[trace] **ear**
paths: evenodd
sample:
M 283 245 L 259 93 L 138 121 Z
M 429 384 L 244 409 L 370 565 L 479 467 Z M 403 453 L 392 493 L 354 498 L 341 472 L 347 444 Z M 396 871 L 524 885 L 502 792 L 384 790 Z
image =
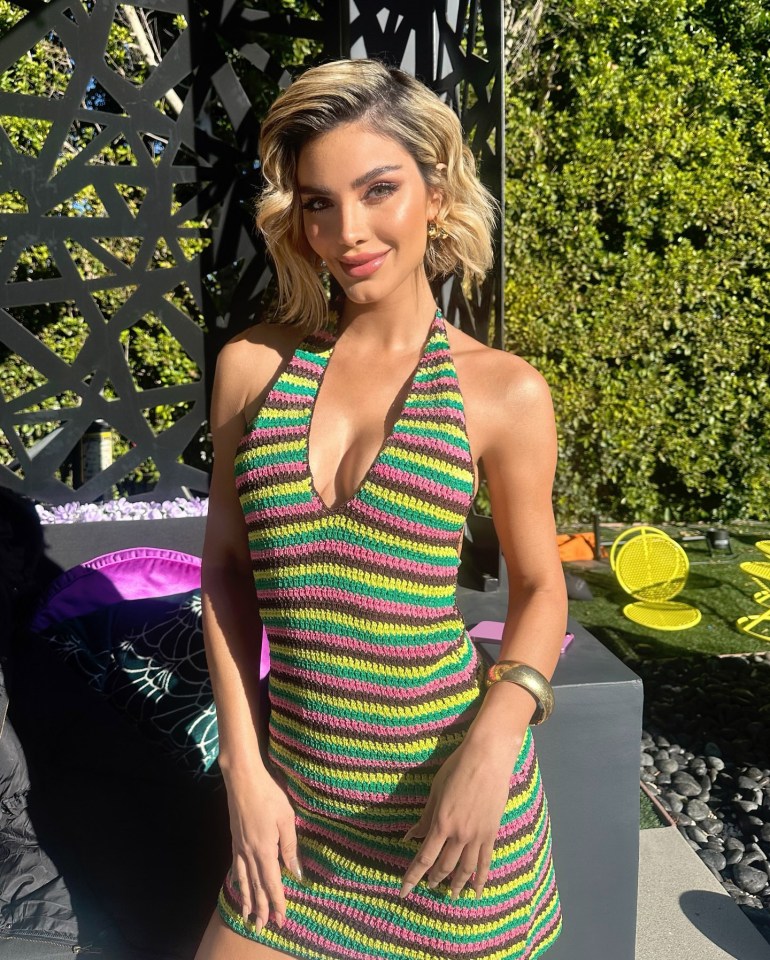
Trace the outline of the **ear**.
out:
M 444 202 L 445 194 L 441 186 L 428 187 L 428 196 L 427 219 L 430 221 L 434 220 L 438 215 Z M 441 178 L 445 178 L 447 168 L 446 164 L 440 163 L 436 165 L 436 170 Z

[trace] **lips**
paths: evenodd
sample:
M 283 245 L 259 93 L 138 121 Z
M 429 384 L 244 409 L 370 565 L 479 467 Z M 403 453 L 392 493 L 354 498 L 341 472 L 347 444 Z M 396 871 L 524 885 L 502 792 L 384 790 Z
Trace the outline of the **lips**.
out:
M 384 261 L 390 251 L 386 250 L 371 254 L 345 258 L 337 260 L 346 275 L 356 278 L 361 278 L 370 276 L 378 270 Z

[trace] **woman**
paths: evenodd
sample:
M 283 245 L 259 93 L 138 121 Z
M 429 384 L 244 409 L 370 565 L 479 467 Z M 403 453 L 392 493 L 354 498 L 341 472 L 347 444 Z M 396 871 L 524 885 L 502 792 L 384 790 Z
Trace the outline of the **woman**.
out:
M 550 829 L 529 724 L 544 711 L 565 625 L 566 601 L 550 502 L 557 443 L 549 394 L 543 379 L 522 359 L 485 346 L 445 322 L 433 299 L 428 279 L 455 270 L 480 277 L 491 264 L 492 201 L 479 183 L 455 114 L 417 80 L 373 61 L 337 61 L 308 70 L 276 100 L 262 127 L 261 157 L 266 186 L 257 215 L 278 275 L 282 324 L 260 324 L 228 343 L 218 361 L 212 409 L 215 463 L 204 552 L 203 593 L 207 652 L 219 717 L 220 763 L 227 789 L 234 859 L 196 959 L 263 960 L 270 958 L 535 958 L 546 951 L 562 927 L 551 857 Z M 500 661 L 521 661 L 492 668 L 472 644 L 454 601 L 462 531 L 483 468 L 512 587 Z M 259 636 L 264 623 L 271 643 L 269 738 L 264 752 L 258 697 Z M 328 309 L 322 278 L 326 270 L 343 290 L 336 313 Z

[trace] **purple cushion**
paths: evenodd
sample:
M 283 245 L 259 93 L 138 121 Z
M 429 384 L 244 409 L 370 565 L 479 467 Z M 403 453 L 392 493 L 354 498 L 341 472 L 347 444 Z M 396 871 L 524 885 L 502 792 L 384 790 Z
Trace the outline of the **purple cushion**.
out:
M 181 552 L 157 547 L 135 547 L 112 552 L 87 561 L 68 570 L 55 579 L 31 623 L 31 629 L 37 633 L 51 632 L 62 621 L 83 616 L 120 601 L 164 597 L 201 589 L 201 558 Z M 269 671 L 269 644 L 264 630 L 260 666 L 260 677 L 265 677 Z
M 112 552 L 87 561 L 64 572 L 52 584 L 32 623 L 32 630 L 42 633 L 62 620 L 87 614 L 119 601 L 167 596 L 201 588 L 200 558 L 173 550 L 151 547 L 135 547 Z

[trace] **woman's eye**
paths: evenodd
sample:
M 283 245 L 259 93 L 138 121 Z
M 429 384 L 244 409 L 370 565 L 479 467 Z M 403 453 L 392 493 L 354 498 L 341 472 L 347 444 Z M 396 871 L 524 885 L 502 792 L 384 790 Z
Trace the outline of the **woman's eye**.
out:
M 328 202 L 325 198 L 319 197 L 312 197 L 302 203 L 302 210 L 313 212 L 318 212 L 326 208 Z
M 398 188 L 398 184 L 387 182 L 381 182 L 371 186 L 367 192 L 367 198 L 377 200 L 383 199 L 394 193 Z

